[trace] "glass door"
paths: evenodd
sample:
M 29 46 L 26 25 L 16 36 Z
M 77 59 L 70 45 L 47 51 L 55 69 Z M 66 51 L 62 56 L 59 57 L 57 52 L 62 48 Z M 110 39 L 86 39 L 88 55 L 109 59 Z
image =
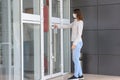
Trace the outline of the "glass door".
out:
M 40 26 L 37 24 L 33 24 L 23 23 L 23 55 L 24 53 L 23 57 L 24 55 L 23 59 L 24 67 L 23 65 L 24 73 L 24 80 L 38 80 L 39 78 L 37 77 L 39 70 L 38 72 L 39 68 L 37 67 L 41 65 L 39 65 L 40 59 L 39 61 L 40 55 Z
M 48 78 L 52 76 L 52 77 L 57 74 L 60 74 L 62 69 L 61 66 L 62 63 L 61 58 L 61 30 L 57 30 L 52 28 L 54 24 L 54 23 L 58 23 L 60 26 L 60 0 L 51 0 L 51 2 L 48 1 L 50 0 L 44 0 L 44 69 L 46 78 Z
M 40 15 L 40 0 L 23 0 L 22 5 L 23 3 L 22 12 L 30 14 L 33 14 Z
M 53 74 L 61 72 L 61 30 L 53 29 L 52 30 L 52 63 L 53 69 L 52 67 L 53 73 Z
M 43 65 L 43 54 L 42 56 L 43 51 L 41 46 L 41 44 L 42 46 L 41 41 L 43 41 L 43 37 L 41 33 L 42 33 L 43 27 L 42 28 L 43 23 L 42 23 L 43 18 L 42 14 L 43 10 L 41 6 L 44 6 L 40 4 L 44 3 L 41 1 L 43 0 L 22 0 L 21 5 L 22 6 L 21 9 L 22 9 L 21 12 L 22 19 L 21 20 L 21 41 L 22 47 L 21 45 L 22 55 L 22 80 L 38 80 L 42 79 L 43 80 L 43 76 L 42 73 L 44 68 L 41 67 L 43 67 L 42 63 Z
M 63 52 L 64 50 L 63 54 L 63 58 L 64 64 L 63 62 L 64 66 L 64 73 L 66 73 L 70 72 L 71 66 L 70 67 L 71 63 L 71 53 L 70 55 L 71 51 L 70 40 L 70 29 L 64 29 L 63 32 L 63 45 L 64 43 L 63 48 Z M 62 24 L 67 26 L 68 25 L 70 24 L 70 0 L 63 0 L 62 5 L 63 3 L 63 10 L 62 8 L 63 13 L 62 11 L 63 15 L 62 22 L 63 20 Z
M 44 75 L 50 75 L 51 71 L 49 70 L 51 70 L 50 65 L 50 36 L 49 23 L 49 0 L 44 0 L 44 6 L 43 10 L 44 14 Z
M 12 26 L 11 20 L 12 22 L 11 9 L 11 2 L 13 1 L 7 0 L 0 0 L 0 80 L 13 80 L 13 72 L 14 66 L 13 68 L 13 63 L 12 58 L 13 58 L 12 54 L 13 56 L 12 49 L 13 49 L 12 46 L 13 46 L 12 41 L 12 28 L 11 24 Z
M 52 41 L 52 68 L 53 74 L 62 72 L 62 66 L 61 68 L 62 63 L 62 59 L 61 54 L 62 56 L 61 51 L 61 30 L 59 29 L 52 29 L 51 31 L 52 35 L 51 33 Z M 60 16 L 61 10 L 60 12 L 61 1 L 59 0 L 52 0 L 52 10 L 51 8 L 52 12 L 51 10 L 52 16 L 51 14 L 52 18 L 51 16 L 52 20 L 51 24 L 54 25 L 54 23 L 56 23 L 60 25 L 62 24 L 60 24 L 61 22 L 60 23 L 61 14 Z

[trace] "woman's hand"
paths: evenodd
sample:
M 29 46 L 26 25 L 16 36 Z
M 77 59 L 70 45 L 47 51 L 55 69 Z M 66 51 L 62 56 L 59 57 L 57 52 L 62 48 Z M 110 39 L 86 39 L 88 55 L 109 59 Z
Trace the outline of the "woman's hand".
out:
M 54 24 L 54 29 L 58 28 L 58 25 L 56 24 Z
M 72 49 L 75 49 L 76 47 L 77 46 L 73 44 L 72 47 Z

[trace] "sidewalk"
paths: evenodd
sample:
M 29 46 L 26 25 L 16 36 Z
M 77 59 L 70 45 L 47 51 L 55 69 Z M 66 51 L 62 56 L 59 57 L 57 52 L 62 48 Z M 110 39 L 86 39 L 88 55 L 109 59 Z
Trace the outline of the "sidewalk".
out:
M 86 74 L 84 75 L 85 79 L 83 80 L 120 80 L 120 76 L 112 76 L 100 75 Z M 55 77 L 57 78 L 49 79 L 50 80 L 68 80 L 66 79 L 72 75 L 70 74 L 68 74 L 64 76 Z

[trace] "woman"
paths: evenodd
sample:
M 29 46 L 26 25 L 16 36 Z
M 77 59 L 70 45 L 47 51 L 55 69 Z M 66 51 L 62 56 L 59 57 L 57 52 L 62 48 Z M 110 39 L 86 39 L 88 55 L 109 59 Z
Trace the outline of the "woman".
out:
M 83 26 L 83 17 L 79 9 L 75 9 L 73 14 L 74 20 L 69 26 L 65 26 L 59 27 L 59 26 L 55 24 L 54 27 L 55 28 L 60 28 L 58 29 L 63 28 L 72 28 L 72 40 L 71 38 L 72 44 L 72 59 L 74 63 L 74 75 L 71 77 L 67 79 L 71 80 L 77 80 L 78 78 L 83 79 L 84 79 L 82 71 L 82 68 L 79 60 L 80 56 L 80 52 L 83 44 L 82 39 L 81 35 L 82 37 Z

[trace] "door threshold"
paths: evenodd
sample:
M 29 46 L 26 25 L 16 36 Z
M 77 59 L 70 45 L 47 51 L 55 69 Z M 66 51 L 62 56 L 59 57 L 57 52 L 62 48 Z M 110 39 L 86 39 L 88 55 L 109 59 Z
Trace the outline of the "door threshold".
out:
M 65 75 L 64 73 L 55 73 L 57 74 L 47 75 L 46 75 L 44 79 L 47 80 L 60 76 Z

